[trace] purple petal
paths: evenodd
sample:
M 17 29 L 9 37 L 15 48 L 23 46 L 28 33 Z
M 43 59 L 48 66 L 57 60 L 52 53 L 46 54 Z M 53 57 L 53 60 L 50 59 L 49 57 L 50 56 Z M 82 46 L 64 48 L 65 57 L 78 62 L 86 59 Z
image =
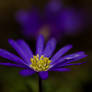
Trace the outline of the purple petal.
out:
M 77 52 L 66 56 L 65 59 L 70 60 L 68 59 L 73 59 L 82 57 L 87 56 L 83 51 L 79 51 L 81 52 Z
M 56 71 L 63 72 L 70 71 L 70 69 L 68 68 L 53 68 L 49 70 L 52 71 Z
M 65 56 L 60 59 L 52 65 L 52 67 L 57 66 L 62 66 L 63 63 L 65 63 L 63 62 L 68 63 L 79 60 L 86 57 L 87 56 L 84 52 L 80 51 L 82 52 L 79 52 Z
M 83 58 L 87 57 L 87 55 L 83 54 L 85 55 L 81 55 L 77 57 L 66 61 L 66 63 L 69 63 L 77 61 Z
M 65 66 L 63 67 L 67 66 L 76 65 L 80 65 L 85 63 L 87 62 L 81 62 L 83 63 L 78 63 L 66 64 L 66 63 L 58 67 L 62 67 Z
M 28 59 L 28 63 L 30 63 L 30 59 L 33 55 L 33 53 L 27 43 L 23 40 L 17 40 L 17 42 L 18 44 L 27 56 L 29 60 Z
M 41 71 L 43 72 L 39 72 L 39 76 L 44 80 L 48 78 L 48 71 Z
M 18 73 L 20 73 L 20 75 L 25 76 L 23 77 L 29 76 L 35 73 L 36 72 L 30 69 L 24 69 L 26 70 L 22 70 Z
M 9 42 L 11 46 L 15 49 L 20 56 L 24 59 L 25 63 L 27 63 L 28 65 L 29 60 L 27 56 L 21 48 L 14 40 L 10 39 L 9 38 Z
M 51 59 L 52 63 L 53 63 L 63 55 L 67 52 L 72 48 L 72 45 L 69 45 L 65 46 L 58 51 Z
M 44 37 L 41 35 L 40 35 L 37 40 L 36 53 L 37 55 L 38 53 L 40 57 L 41 56 L 43 51 L 44 45 Z
M 44 51 L 44 56 L 46 57 L 50 57 L 54 51 L 56 46 L 56 41 L 53 37 L 53 39 L 49 40 Z
M 9 60 L 13 61 L 17 63 L 21 63 L 20 64 L 25 62 L 17 56 L 3 49 L 0 49 L 0 56 Z
M 10 63 L 0 63 L 0 65 L 12 67 L 16 67 L 25 68 L 27 66 L 23 65 L 19 65 Z

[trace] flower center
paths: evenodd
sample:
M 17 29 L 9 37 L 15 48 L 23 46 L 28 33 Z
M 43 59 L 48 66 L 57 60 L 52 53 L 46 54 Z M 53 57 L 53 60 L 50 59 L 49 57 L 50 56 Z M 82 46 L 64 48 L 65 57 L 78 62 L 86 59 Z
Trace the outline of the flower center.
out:
M 50 66 L 51 60 L 49 60 L 49 58 L 43 56 L 43 54 L 40 58 L 38 54 L 37 54 L 36 56 L 32 56 L 34 57 L 29 60 L 31 60 L 31 64 L 30 67 L 34 69 L 34 70 L 38 72 L 43 71 L 47 71 L 48 70 Z

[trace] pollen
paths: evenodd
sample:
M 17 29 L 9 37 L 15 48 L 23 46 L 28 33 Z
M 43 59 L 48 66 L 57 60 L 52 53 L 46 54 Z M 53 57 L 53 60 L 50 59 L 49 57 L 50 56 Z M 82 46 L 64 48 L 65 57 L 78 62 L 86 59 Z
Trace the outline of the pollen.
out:
M 44 56 L 43 54 L 40 58 L 38 54 L 37 54 L 36 56 L 32 56 L 34 57 L 30 59 L 31 63 L 30 66 L 33 70 L 38 72 L 43 71 L 47 71 L 49 69 L 51 61 L 49 58 L 45 57 Z

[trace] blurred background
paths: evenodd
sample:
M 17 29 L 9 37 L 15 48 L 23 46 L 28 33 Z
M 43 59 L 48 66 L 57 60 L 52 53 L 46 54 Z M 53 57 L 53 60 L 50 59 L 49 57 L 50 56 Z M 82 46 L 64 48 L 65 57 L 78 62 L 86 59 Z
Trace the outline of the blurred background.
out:
M 90 0 L 0 0 L 0 48 L 6 49 L 7 50 L 13 53 L 17 54 L 14 50 L 8 43 L 8 38 L 12 38 L 16 40 L 16 39 L 23 38 L 30 46 L 35 53 L 35 49 L 36 39 L 40 33 L 41 34 L 45 36 L 46 43 L 49 38 L 54 37 L 57 39 L 57 46 L 56 51 L 60 49 L 63 46 L 68 44 L 72 44 L 73 48 L 69 53 L 80 51 L 85 51 L 88 56 L 86 59 L 80 60 L 80 62 L 87 61 L 89 62 L 79 66 L 70 66 L 72 70 L 73 71 L 67 72 L 51 72 L 49 73 L 49 77 L 48 79 L 43 81 L 43 87 L 44 91 L 42 92 L 92 92 L 92 64 L 92 24 L 92 6 L 92 1 Z M 18 74 L 18 71 L 22 69 L 18 68 L 0 66 L 0 92 L 38 92 L 38 78 L 37 74 L 27 77 L 23 77 Z M 10 62 L 10 61 L 0 58 L 0 62 Z

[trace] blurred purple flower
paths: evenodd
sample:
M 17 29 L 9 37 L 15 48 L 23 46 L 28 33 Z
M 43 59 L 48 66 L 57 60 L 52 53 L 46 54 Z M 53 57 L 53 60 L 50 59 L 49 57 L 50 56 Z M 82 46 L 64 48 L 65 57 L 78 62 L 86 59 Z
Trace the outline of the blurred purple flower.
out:
M 30 38 L 31 35 L 32 37 L 36 36 L 38 29 L 40 29 L 41 25 L 42 27 L 42 22 L 39 14 L 36 10 L 30 11 L 32 12 L 22 11 L 22 10 L 18 12 L 17 11 L 16 18 L 21 25 L 22 29 L 21 31 L 24 36 Z
M 69 55 L 63 56 L 65 53 L 69 51 L 72 47 L 72 45 L 69 45 L 65 46 L 58 51 L 53 57 L 52 54 L 54 52 L 56 45 L 56 40 L 54 38 L 50 39 L 46 45 L 45 50 L 44 47 L 44 37 L 41 35 L 40 35 L 37 40 L 36 51 L 36 56 L 33 55 L 33 53 L 30 48 L 25 41 L 20 39 L 20 40 L 15 41 L 11 39 L 9 39 L 9 42 L 12 47 L 16 50 L 20 57 L 17 56 L 3 49 L 0 49 L 0 56 L 7 59 L 15 62 L 17 64 L 11 63 L 5 63 L 1 62 L 0 65 L 15 67 L 25 68 L 19 72 L 22 76 L 28 76 L 33 74 L 37 72 L 38 72 L 39 76 L 43 79 L 49 78 L 48 77 L 48 71 L 57 71 L 64 72 L 62 71 L 67 71 L 71 70 L 69 68 L 65 68 L 65 66 L 74 65 L 79 65 L 83 63 L 74 63 L 70 64 L 70 63 L 81 59 L 86 57 L 87 55 L 82 51 L 74 53 Z
M 60 17 L 61 17 L 60 20 L 62 22 L 61 26 L 63 27 L 65 34 L 70 34 L 68 35 L 74 34 L 81 33 L 79 32 L 83 29 L 84 23 L 83 24 L 84 20 L 84 15 L 80 12 L 75 11 L 75 9 L 73 8 L 66 8 L 68 9 L 64 9 L 61 14 Z
M 38 11 L 40 10 L 33 9 L 32 11 L 24 11 L 20 10 L 20 11 L 16 13 L 16 19 L 19 23 L 21 25 L 22 29 L 21 31 L 23 35 L 27 38 L 33 37 L 37 37 L 39 34 L 43 34 L 46 38 L 51 37 L 57 37 L 55 38 L 60 39 L 63 35 L 64 34 L 68 34 L 68 35 L 72 34 L 76 33 L 75 34 L 83 28 L 83 16 L 79 11 L 78 13 L 75 9 L 71 8 L 65 8 L 61 7 L 64 5 L 59 1 L 61 0 L 50 0 L 48 4 L 46 5 L 43 13 L 42 14 Z

